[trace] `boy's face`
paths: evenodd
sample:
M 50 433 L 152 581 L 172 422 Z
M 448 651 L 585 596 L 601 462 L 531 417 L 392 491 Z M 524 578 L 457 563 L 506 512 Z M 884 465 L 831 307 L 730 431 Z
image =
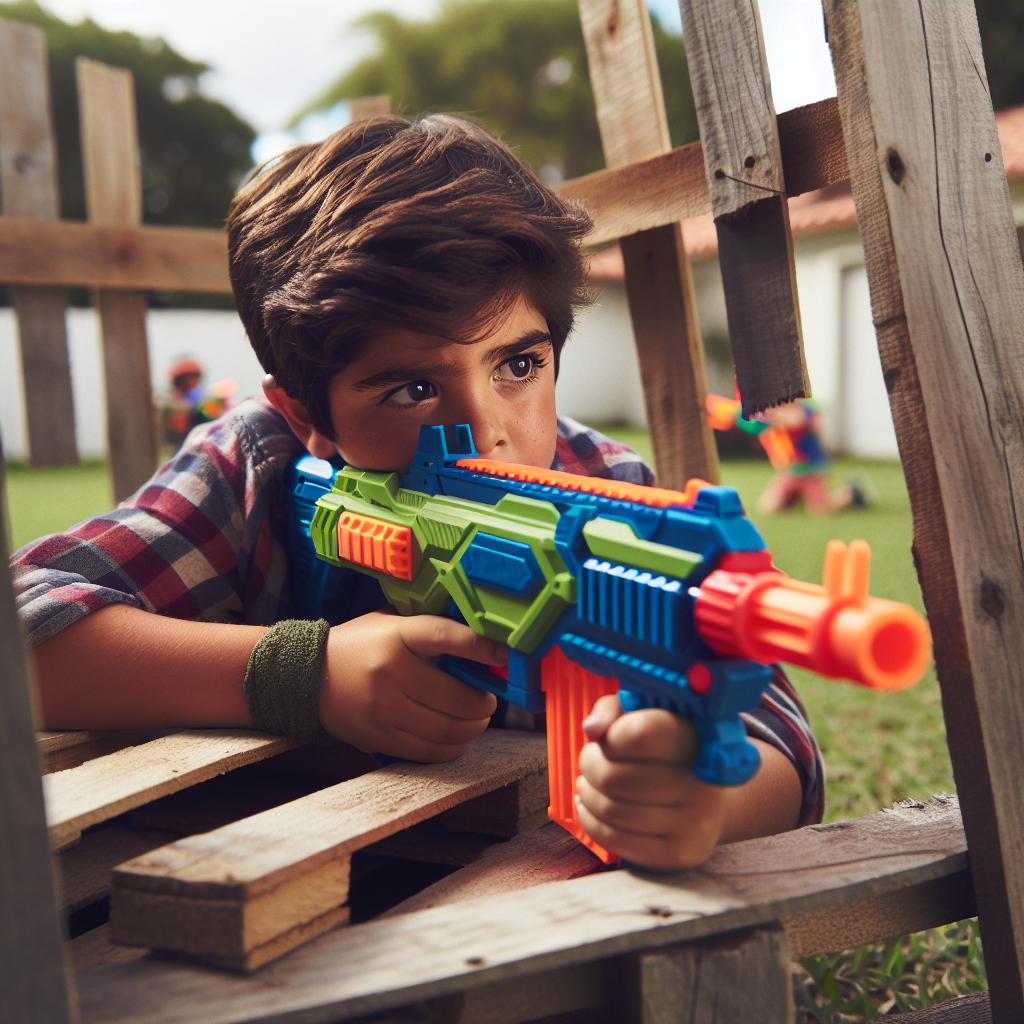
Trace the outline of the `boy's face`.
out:
M 453 343 L 433 336 L 402 330 L 388 332 L 332 380 L 329 391 L 337 451 L 350 465 L 377 470 L 402 470 L 413 461 L 421 425 L 469 423 L 480 457 L 544 468 L 551 466 L 556 447 L 555 379 L 552 343 L 543 317 L 523 298 L 502 315 L 487 322 L 472 343 Z

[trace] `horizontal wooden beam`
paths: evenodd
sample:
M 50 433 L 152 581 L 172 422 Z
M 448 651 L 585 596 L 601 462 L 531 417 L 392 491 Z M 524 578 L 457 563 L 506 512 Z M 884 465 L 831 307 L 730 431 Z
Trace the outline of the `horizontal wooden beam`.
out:
M 113 226 L 1 216 L 0 221 L 0 281 L 9 284 L 79 286 L 115 290 L 163 290 L 230 294 L 225 231 L 199 228 Z
M 900 806 L 891 811 L 723 847 L 701 868 L 673 875 L 644 876 L 623 869 L 436 907 L 335 931 L 252 978 L 226 976 L 202 968 L 148 958 L 79 972 L 77 979 L 82 1024 L 169 1024 L 186 1019 L 192 1024 L 221 1024 L 253 1020 L 299 1024 L 354 1017 L 518 978 L 525 990 L 540 971 L 598 962 L 619 955 L 800 917 L 801 927 L 807 935 L 810 912 L 825 917 L 856 901 L 881 901 L 890 894 L 943 879 L 960 887 L 968 859 L 956 798 L 942 797 L 924 805 Z M 935 925 L 929 908 L 922 908 L 923 921 L 899 914 L 898 929 Z
M 586 245 L 598 245 L 634 233 L 710 213 L 711 204 L 705 178 L 702 146 L 700 142 L 677 148 L 665 154 L 565 182 L 559 189 L 560 197 L 584 202 L 595 225 L 585 240 Z M 787 194 L 794 196 L 846 180 L 849 176 L 836 100 L 831 98 L 778 114 L 778 129 Z
M 72 286 L 125 290 L 159 290 L 231 294 L 225 233 L 214 229 L 166 227 L 123 227 L 0 216 L 0 281 L 9 284 Z M 710 212 L 710 202 L 705 181 L 701 145 L 697 142 L 645 160 L 564 182 L 559 191 L 563 197 L 583 201 L 594 219 L 594 228 L 585 242 L 591 246 Z M 780 114 L 778 124 L 785 176 L 790 196 L 845 180 L 848 173 L 835 99 L 829 99 Z

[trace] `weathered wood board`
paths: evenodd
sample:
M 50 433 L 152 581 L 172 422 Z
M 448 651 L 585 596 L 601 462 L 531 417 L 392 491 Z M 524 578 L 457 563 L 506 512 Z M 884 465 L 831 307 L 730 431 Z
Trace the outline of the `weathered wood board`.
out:
M 45 37 L 41 28 L 0 18 L 0 203 L 4 215 L 56 220 L 60 215 L 55 141 L 52 121 Z M 12 288 L 11 298 L 16 314 L 21 355 L 30 460 L 33 466 L 74 464 L 78 461 L 65 317 L 66 297 L 62 289 Z
M 1024 1019 L 1024 808 L 1020 798 L 1020 738 L 1024 733 L 1024 535 L 1018 511 L 1024 500 L 1024 279 L 973 3 L 967 0 L 826 0 L 825 11 L 880 353 L 914 516 L 914 555 L 932 631 L 951 758 L 963 806 L 995 1019 Z
M 745 415 L 810 394 L 810 383 L 805 363 L 782 156 L 756 0 L 719 0 L 715 3 L 680 0 L 690 77 L 701 135 L 706 176 L 716 228 L 734 368 Z
M 77 767 L 47 775 L 43 780 L 50 840 L 54 849 L 64 848 L 77 841 L 83 829 L 109 819 L 158 798 L 235 768 L 295 747 L 296 741 L 246 730 L 188 730 L 96 758 Z
M 546 739 L 538 735 L 488 730 L 458 760 L 438 765 L 397 763 L 207 833 L 188 837 L 117 867 L 114 875 L 111 916 L 114 941 L 172 951 L 241 970 L 253 969 L 340 922 L 348 894 L 348 861 L 352 852 L 480 795 L 543 771 L 546 766 Z
M 619 870 L 434 908 L 334 931 L 253 977 L 225 975 L 150 958 L 78 972 L 83 1024 L 169 1024 L 187 1018 L 193 1024 L 215 1024 L 255 1018 L 292 1024 L 349 1018 L 515 979 L 526 989 L 530 976 L 742 928 L 756 927 L 814 911 L 826 916 L 855 901 L 879 898 L 913 885 L 961 876 L 966 867 L 966 848 L 955 797 L 722 848 L 703 867 L 673 876 L 646 877 Z M 926 917 L 917 928 L 938 923 Z

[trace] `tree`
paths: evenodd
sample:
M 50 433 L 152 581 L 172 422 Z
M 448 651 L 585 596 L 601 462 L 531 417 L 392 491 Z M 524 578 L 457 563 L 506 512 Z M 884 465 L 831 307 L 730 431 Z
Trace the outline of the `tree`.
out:
M 197 80 L 209 67 L 182 57 L 161 39 L 142 39 L 128 32 L 109 32 L 88 19 L 72 26 L 43 10 L 34 0 L 10 3 L 0 3 L 0 17 L 40 26 L 46 35 L 59 169 L 61 208 L 64 218 L 82 219 L 86 217 L 74 59 L 80 55 L 130 70 L 134 77 L 142 169 L 144 220 L 149 223 L 206 226 L 222 226 L 234 191 L 251 164 L 248 150 L 255 135 L 253 129 L 223 104 L 199 95 Z
M 391 94 L 395 111 L 407 116 L 430 112 L 457 112 L 475 118 L 502 136 L 526 162 L 548 179 L 579 176 L 604 166 L 576 0 L 445 0 L 434 19 L 416 22 L 383 12 L 367 15 L 353 24 L 375 35 L 378 50 L 347 72 L 300 114 L 333 106 L 339 100 L 380 93 Z M 682 39 L 663 30 L 656 19 L 652 19 L 673 145 L 679 145 L 699 138 Z

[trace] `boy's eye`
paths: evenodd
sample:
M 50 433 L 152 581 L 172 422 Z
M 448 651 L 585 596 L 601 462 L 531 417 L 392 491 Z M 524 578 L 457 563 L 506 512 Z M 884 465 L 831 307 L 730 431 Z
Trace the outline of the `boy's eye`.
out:
M 538 365 L 534 358 L 529 355 L 519 355 L 502 364 L 497 370 L 496 378 L 506 380 L 520 380 L 530 376 Z
M 410 406 L 436 397 L 437 393 L 436 389 L 432 383 L 426 380 L 418 380 L 404 386 L 388 396 L 388 401 L 392 404 Z

